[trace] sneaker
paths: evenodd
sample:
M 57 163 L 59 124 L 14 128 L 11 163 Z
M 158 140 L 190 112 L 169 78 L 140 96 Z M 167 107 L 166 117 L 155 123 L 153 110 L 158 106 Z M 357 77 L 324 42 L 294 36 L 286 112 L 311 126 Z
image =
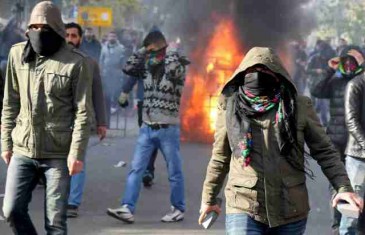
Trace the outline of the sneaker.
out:
M 78 206 L 72 205 L 68 205 L 67 208 L 67 217 L 70 218 L 74 218 L 78 217 Z
M 149 173 L 148 173 L 144 175 L 142 180 L 143 182 L 144 187 L 147 187 L 148 188 L 152 186 L 153 184 L 153 178 L 151 174 Z
M 182 221 L 184 218 L 184 213 L 181 211 L 172 206 L 171 207 L 171 211 L 167 213 L 164 217 L 162 217 L 161 221 L 164 222 L 175 222 Z
M 114 209 L 108 208 L 107 210 L 107 214 L 112 217 L 122 221 L 130 224 L 134 223 L 134 217 L 130 210 L 127 206 L 128 205 L 122 205 L 124 206 Z
M 111 107 L 110 112 L 112 115 L 116 113 L 118 109 L 113 107 Z

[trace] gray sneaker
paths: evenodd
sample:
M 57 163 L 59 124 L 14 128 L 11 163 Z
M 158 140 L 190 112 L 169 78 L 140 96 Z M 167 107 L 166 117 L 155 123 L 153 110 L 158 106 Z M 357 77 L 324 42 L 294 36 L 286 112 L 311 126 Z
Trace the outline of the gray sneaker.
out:
M 107 210 L 107 214 L 112 217 L 122 221 L 130 224 L 134 223 L 134 217 L 133 215 L 127 206 L 128 205 L 122 205 L 124 206 L 115 209 L 109 208 Z
M 175 222 L 182 221 L 184 218 L 184 213 L 181 211 L 172 206 L 171 205 L 171 210 L 163 217 L 162 217 L 161 221 L 164 222 Z

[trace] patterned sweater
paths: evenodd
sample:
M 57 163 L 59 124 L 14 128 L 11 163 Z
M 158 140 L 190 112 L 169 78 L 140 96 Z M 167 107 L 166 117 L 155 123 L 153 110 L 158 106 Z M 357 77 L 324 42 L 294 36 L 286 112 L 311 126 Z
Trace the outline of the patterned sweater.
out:
M 147 69 L 145 62 L 145 53 L 138 51 L 129 58 L 123 70 L 126 74 L 136 78 L 143 79 L 144 89 L 143 112 L 143 121 L 148 124 L 174 124 L 178 125 L 180 122 L 180 116 L 179 112 L 180 108 L 180 102 L 185 80 L 185 66 L 180 61 L 180 55 L 176 52 L 168 52 L 161 72 L 157 72 L 153 77 L 152 73 Z

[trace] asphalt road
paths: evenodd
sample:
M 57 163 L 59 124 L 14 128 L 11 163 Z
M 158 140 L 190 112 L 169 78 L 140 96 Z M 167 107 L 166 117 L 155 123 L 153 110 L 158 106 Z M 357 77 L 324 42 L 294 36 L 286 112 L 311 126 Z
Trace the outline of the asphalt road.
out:
M 106 235 L 113 234 L 224 234 L 224 216 L 220 216 L 212 228 L 208 231 L 203 230 L 197 223 L 201 192 L 205 171 L 211 152 L 211 145 L 183 143 L 181 149 L 184 162 L 187 208 L 184 221 L 178 223 L 168 224 L 161 223 L 160 219 L 169 209 L 169 188 L 165 164 L 161 155 L 158 156 L 156 164 L 156 182 L 151 189 L 142 189 L 135 217 L 136 223 L 128 225 L 107 216 L 106 208 L 119 206 L 119 201 L 124 188 L 128 167 L 115 167 L 120 160 L 130 163 L 134 147 L 136 137 L 112 137 L 99 144 L 95 138 L 91 139 L 87 157 L 87 181 L 82 205 L 80 209 L 80 217 L 68 220 L 69 234 Z M 330 234 L 330 221 L 328 183 L 314 161 L 308 161 L 316 176 L 315 181 L 308 179 L 307 183 L 309 189 L 312 208 L 306 234 L 315 235 L 321 235 Z M 30 211 L 31 216 L 39 234 L 43 234 L 43 195 L 44 191 L 41 186 L 34 190 Z M 6 167 L 4 163 L 0 163 L 0 194 L 4 193 L 4 188 L 6 173 Z M 0 223 L 0 235 L 12 234 L 6 223 L 4 223 Z M 3 206 L 1 198 L 0 206 Z

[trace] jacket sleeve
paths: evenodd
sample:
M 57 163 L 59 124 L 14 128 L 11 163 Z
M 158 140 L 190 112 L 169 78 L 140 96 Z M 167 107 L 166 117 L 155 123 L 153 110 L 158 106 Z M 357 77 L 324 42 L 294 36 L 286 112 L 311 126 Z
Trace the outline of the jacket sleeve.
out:
M 166 59 L 166 71 L 167 78 L 168 78 L 177 84 L 183 85 L 185 81 L 185 76 L 186 70 L 185 65 L 184 65 L 181 63 L 179 54 L 175 52 L 173 52 L 168 55 Z
M 311 156 L 316 160 L 321 167 L 322 171 L 333 186 L 338 192 L 353 192 L 344 164 L 341 162 L 339 153 L 336 150 L 331 141 L 327 135 L 317 116 L 312 104 L 310 98 L 306 97 L 305 102 L 307 107 L 306 116 L 306 123 L 304 129 L 304 134 L 305 140 L 309 148 Z
M 145 55 L 143 50 L 141 48 L 140 50 L 136 52 L 131 56 L 130 56 L 126 62 L 126 63 L 123 68 L 123 72 L 128 75 L 133 77 L 140 78 L 144 78 L 145 74 Z
M 13 145 L 11 134 L 16 125 L 15 121 L 20 111 L 20 96 L 19 91 L 18 80 L 14 65 L 14 59 L 13 61 L 12 50 L 10 52 L 7 64 L 6 75 L 5 87 L 3 103 L 2 116 L 1 120 L 2 124 L 1 129 L 1 151 L 12 151 Z
M 230 162 L 231 158 L 231 151 L 227 134 L 226 121 L 226 116 L 225 105 L 220 101 L 218 105 L 218 113 L 216 125 L 215 136 L 215 140 L 213 145 L 212 156 L 209 162 L 203 187 L 202 196 L 202 204 L 212 205 L 216 204 L 216 198 L 220 191 L 223 185 L 225 178 L 229 171 Z M 222 101 L 223 97 L 220 98 Z
M 69 158 L 71 158 L 83 161 L 86 148 L 87 148 L 88 140 L 90 135 L 91 123 L 89 119 L 92 113 L 91 110 L 92 98 L 91 100 L 92 84 L 92 72 L 86 57 L 77 64 L 75 66 L 72 77 L 73 96 L 74 114 L 74 125 L 71 144 L 69 155 Z
M 331 98 L 331 94 L 332 94 L 330 83 L 335 71 L 333 69 L 329 68 L 327 70 L 320 74 L 316 74 L 313 72 L 309 72 L 310 76 L 309 77 L 309 87 L 311 95 L 312 95 L 317 98 Z
M 93 107 L 94 107 L 97 125 L 98 126 L 105 126 L 107 125 L 106 114 L 105 100 L 103 92 L 102 82 L 101 81 L 100 70 L 98 65 L 94 60 L 93 63 L 93 76 L 92 95 Z
M 128 76 L 129 77 L 125 77 L 124 82 L 122 88 L 122 92 L 128 94 L 133 88 L 136 84 L 138 80 L 138 79 L 134 77 Z
M 361 109 L 364 93 L 362 87 L 354 83 L 358 80 L 351 80 L 348 84 L 346 88 L 345 95 L 345 118 L 347 129 L 350 135 L 352 135 L 360 146 L 365 150 L 365 134 L 362 127 L 360 118 L 362 114 L 362 109 Z

